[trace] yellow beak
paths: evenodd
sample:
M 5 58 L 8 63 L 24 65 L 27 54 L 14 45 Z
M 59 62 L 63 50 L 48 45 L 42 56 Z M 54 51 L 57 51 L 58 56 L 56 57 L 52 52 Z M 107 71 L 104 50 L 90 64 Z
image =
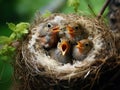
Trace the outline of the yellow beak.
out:
M 82 48 L 83 46 L 84 45 L 80 42 L 77 42 L 76 48 L 77 47 L 78 48 Z
M 67 52 L 69 47 L 66 41 L 63 41 L 61 45 L 62 55 L 64 56 Z
M 57 26 L 52 29 L 54 33 L 58 33 L 60 30 L 58 26 Z
M 67 27 L 67 31 L 68 29 L 69 33 L 73 33 L 74 31 L 72 27 L 68 26 Z

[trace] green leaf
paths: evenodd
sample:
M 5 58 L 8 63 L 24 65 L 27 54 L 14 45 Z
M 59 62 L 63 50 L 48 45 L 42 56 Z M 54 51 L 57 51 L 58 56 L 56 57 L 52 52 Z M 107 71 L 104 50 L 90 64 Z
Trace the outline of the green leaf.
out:
M 20 34 L 16 33 L 16 39 L 20 39 L 21 38 L 23 34 Z
M 15 24 L 11 23 L 7 23 L 8 27 L 13 31 L 17 30 L 16 29 L 16 28 Z
M 68 0 L 68 5 L 73 7 L 76 13 L 77 11 L 78 13 L 78 8 L 80 4 L 80 0 Z
M 11 39 L 9 37 L 5 36 L 0 36 L 0 44 L 6 44 L 11 42 Z
M 11 46 L 7 45 L 5 45 L 1 48 L 3 49 L 0 49 L 0 55 L 5 55 L 3 56 L 7 55 L 8 57 L 13 55 L 13 53 L 15 50 L 15 48 Z
M 13 79 L 12 76 L 13 78 L 13 69 L 14 71 L 12 64 L 9 62 L 4 61 L 1 59 L 1 55 L 0 58 L 0 90 L 12 90 L 10 88 L 13 82 L 12 83 Z M 12 60 L 11 59 L 11 61 L 12 61 Z
M 7 23 L 9 27 L 13 32 L 10 36 L 10 39 L 13 40 L 21 38 L 23 34 L 27 34 L 28 32 L 28 27 L 31 25 L 28 23 L 22 22 L 16 25 L 12 23 Z
M 29 33 L 28 32 L 27 28 L 31 25 L 29 23 L 25 23 L 23 22 L 16 25 L 16 33 L 23 34 Z
M 25 34 L 29 32 L 28 31 L 27 28 L 31 25 L 28 23 L 22 22 L 16 25 L 12 23 L 7 23 L 9 28 L 14 32 L 21 34 Z
M 16 34 L 14 33 L 13 32 L 10 36 L 10 39 L 13 40 L 16 38 Z

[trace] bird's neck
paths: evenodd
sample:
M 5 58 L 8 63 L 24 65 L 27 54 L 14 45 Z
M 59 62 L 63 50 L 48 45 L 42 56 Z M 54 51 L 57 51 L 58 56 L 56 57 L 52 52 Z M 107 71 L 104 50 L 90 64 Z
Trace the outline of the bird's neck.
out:
M 78 48 L 80 54 L 84 54 L 84 52 L 83 48 Z
M 74 33 L 68 33 L 70 34 L 70 38 L 73 39 L 74 39 L 75 35 Z

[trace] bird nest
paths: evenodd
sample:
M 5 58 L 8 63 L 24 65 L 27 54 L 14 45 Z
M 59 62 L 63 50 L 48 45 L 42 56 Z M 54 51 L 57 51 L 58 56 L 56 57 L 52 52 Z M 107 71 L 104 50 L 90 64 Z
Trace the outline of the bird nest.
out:
M 20 79 L 20 88 L 24 89 L 25 90 L 49 90 L 60 89 L 58 88 L 67 89 L 72 88 L 76 90 L 76 89 L 83 88 L 92 88 L 97 81 L 100 77 L 103 72 L 107 72 L 107 70 L 112 70 L 113 68 L 118 66 L 118 58 L 116 58 L 116 50 L 113 36 L 111 32 L 110 33 L 110 29 L 102 20 L 98 20 L 94 18 L 89 18 L 85 16 L 83 16 L 72 14 L 67 14 L 69 15 L 63 14 L 52 14 L 52 15 L 46 18 L 44 18 L 40 17 L 36 19 L 29 29 L 29 33 L 21 42 L 17 51 L 15 66 L 15 76 L 19 81 Z M 93 42 L 93 46 L 91 50 L 87 53 L 86 57 L 81 60 L 72 60 L 72 63 L 62 63 L 52 58 L 48 53 L 51 48 L 47 49 L 41 47 L 41 42 L 38 41 L 39 35 L 41 33 L 40 30 L 41 30 L 44 23 L 46 24 L 49 22 L 53 22 L 59 24 L 57 25 L 61 25 L 65 22 L 76 22 L 80 24 L 84 29 L 87 33 L 88 35 L 87 39 L 91 40 Z M 55 49 L 58 46 L 54 46 Z M 63 27 L 61 26 L 60 30 Z

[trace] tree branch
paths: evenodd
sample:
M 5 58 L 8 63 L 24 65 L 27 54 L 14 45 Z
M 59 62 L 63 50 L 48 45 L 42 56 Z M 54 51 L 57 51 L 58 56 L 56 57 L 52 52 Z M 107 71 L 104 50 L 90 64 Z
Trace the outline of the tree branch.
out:
M 99 20 L 103 14 L 105 10 L 109 4 L 111 0 L 106 0 L 106 1 L 101 10 L 97 17 Z

